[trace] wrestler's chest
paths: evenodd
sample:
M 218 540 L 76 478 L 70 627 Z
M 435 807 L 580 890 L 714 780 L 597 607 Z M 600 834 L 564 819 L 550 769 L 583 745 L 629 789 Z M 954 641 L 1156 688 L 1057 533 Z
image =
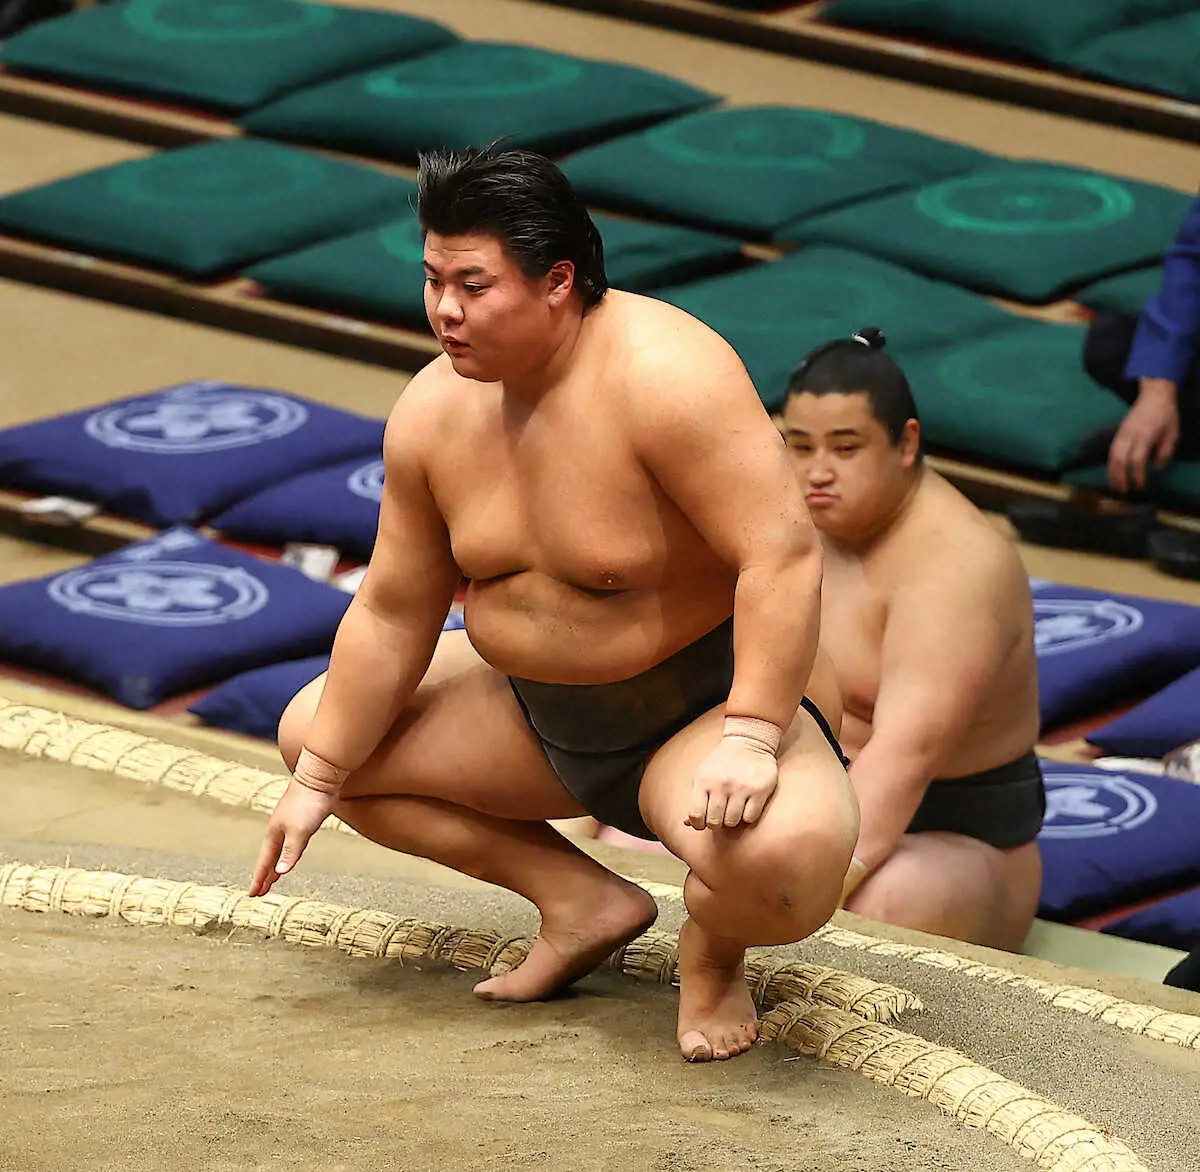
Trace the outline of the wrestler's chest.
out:
M 458 477 L 440 500 L 457 562 L 467 576 L 482 580 L 532 570 L 587 589 L 607 590 L 648 588 L 658 581 L 678 542 L 679 518 L 669 515 L 672 508 L 643 470 L 632 460 L 565 442 L 557 452 L 542 452 L 536 460 L 521 453 L 485 453 L 468 475 Z
M 887 613 L 885 600 L 859 570 L 827 564 L 822 589 L 820 644 L 831 658 L 847 711 L 861 720 L 870 721 L 878 693 L 882 663 L 882 646 Z

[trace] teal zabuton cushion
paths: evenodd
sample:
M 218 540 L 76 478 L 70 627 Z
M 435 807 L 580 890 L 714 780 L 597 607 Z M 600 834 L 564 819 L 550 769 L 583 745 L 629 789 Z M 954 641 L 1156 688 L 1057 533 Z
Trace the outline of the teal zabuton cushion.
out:
M 715 95 L 667 76 L 632 67 L 511 44 L 472 42 L 293 93 L 240 119 L 250 131 L 273 137 L 332 146 L 391 159 L 412 160 L 421 151 L 444 147 L 482 146 L 501 137 L 518 146 L 556 154 L 716 102 Z
M 165 97 L 232 111 L 247 110 L 292 89 L 344 73 L 426 52 L 452 43 L 457 39 L 451 31 L 433 22 L 395 14 L 292 0 L 130 0 L 126 3 L 109 3 L 36 24 L 4 43 L 0 56 L 3 65 L 105 88 Z
M 244 272 L 278 298 L 290 299 L 422 327 L 427 325 L 423 298 L 424 276 L 422 232 L 414 214 L 387 224 L 260 263 Z M 597 214 L 594 219 L 604 241 L 607 274 L 611 286 L 637 292 L 687 280 L 731 265 L 741 256 L 739 243 L 723 236 L 677 227 L 634 222 Z
M 582 152 L 567 160 L 563 170 L 583 197 L 600 205 L 765 238 L 794 218 L 885 191 L 969 171 L 990 157 L 966 147 L 875 122 L 820 110 L 766 106 L 720 109 L 691 114 Z
M 878 260 L 845 250 L 815 247 L 745 271 L 666 289 L 658 295 L 708 324 L 735 348 L 748 370 L 765 405 L 773 411 L 783 403 L 790 375 L 810 348 L 868 325 L 883 327 L 889 339 L 889 349 L 901 362 L 907 354 L 929 346 L 942 346 L 1003 328 L 1013 318 L 984 299 L 956 288 L 930 281 Z
M 931 0 L 929 0 L 838 0 L 821 15 L 835 23 L 900 32 L 926 34 L 936 40 L 974 44 L 1040 59 L 1059 60 L 1090 39 L 1142 21 L 1183 11 L 1189 6 L 1189 0 Z
M 1163 278 L 1163 270 L 1161 265 L 1113 275 L 1087 286 L 1074 294 L 1074 300 L 1096 311 L 1120 312 L 1133 316 L 1140 316 L 1148 299 L 1160 290 Z
M 1174 462 L 1161 471 L 1154 467 L 1152 461 L 1147 467 L 1147 488 L 1144 494 L 1132 494 L 1175 505 L 1194 511 L 1200 508 L 1200 461 Z M 1106 465 L 1078 470 L 1067 475 L 1064 479 L 1073 484 L 1115 494 L 1109 482 Z
M 1200 4 L 1188 14 L 1124 29 L 1098 38 L 1069 56 L 1070 64 L 1088 73 L 1138 89 L 1159 92 L 1193 102 L 1200 101 Z
M 183 148 L 77 175 L 0 198 L 0 229 L 195 276 L 206 276 L 388 219 L 406 204 L 411 184 L 368 167 L 358 166 L 277 144 L 235 139 Z
M 1093 172 L 1041 163 L 1001 162 L 960 177 L 889 195 L 792 224 L 780 236 L 802 243 L 822 242 L 857 248 L 936 278 L 1027 302 L 1044 302 L 1102 275 L 1161 260 L 1194 198 L 1174 190 Z
M 1011 317 L 1009 327 L 983 337 L 958 339 L 951 345 L 917 355 L 903 364 L 915 398 L 925 441 L 934 446 L 980 456 L 1000 464 L 1057 473 L 1077 461 L 1084 443 L 1095 434 L 1117 426 L 1128 408 L 1116 395 L 1094 384 L 1081 367 L 1084 327 L 1038 322 Z

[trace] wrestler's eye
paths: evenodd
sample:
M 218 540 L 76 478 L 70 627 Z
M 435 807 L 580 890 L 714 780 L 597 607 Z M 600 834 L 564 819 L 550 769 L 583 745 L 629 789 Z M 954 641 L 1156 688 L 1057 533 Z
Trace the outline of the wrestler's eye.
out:
M 858 445 L 841 445 L 834 449 L 840 455 L 848 455 L 856 452 L 860 449 Z
M 475 284 L 467 284 L 463 287 L 471 294 L 478 294 L 486 291 L 487 286 Z
M 431 288 L 438 288 L 441 283 L 439 279 L 435 277 L 427 275 L 425 279 L 426 285 Z

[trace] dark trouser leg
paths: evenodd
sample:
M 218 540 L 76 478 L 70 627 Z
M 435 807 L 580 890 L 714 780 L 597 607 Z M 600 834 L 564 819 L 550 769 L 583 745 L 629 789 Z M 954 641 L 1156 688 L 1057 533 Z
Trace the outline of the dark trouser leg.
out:
M 1112 312 L 1097 313 L 1085 337 L 1083 361 L 1085 369 L 1094 381 L 1115 393 L 1131 406 L 1137 397 L 1139 388 L 1138 380 L 1125 378 L 1125 370 L 1139 319 L 1130 315 Z M 1178 389 L 1181 434 L 1176 459 L 1200 459 L 1200 359 L 1192 365 Z

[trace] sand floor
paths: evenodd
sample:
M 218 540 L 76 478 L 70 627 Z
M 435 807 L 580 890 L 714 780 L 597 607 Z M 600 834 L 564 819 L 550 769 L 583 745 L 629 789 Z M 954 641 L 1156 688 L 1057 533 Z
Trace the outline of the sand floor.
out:
M 85 1169 L 469 1168 L 629 1169 L 1006 1170 L 1030 1166 L 1001 1142 L 856 1074 L 768 1045 L 730 1064 L 692 1067 L 679 1060 L 673 1041 L 674 992 L 607 971 L 589 977 L 572 996 L 539 1006 L 487 1006 L 471 998 L 474 976 L 299 948 L 241 931 L 193 931 L 0 910 L 0 1169 L 33 1172 Z M 1200 1147 L 1200 1120 L 1188 1106 L 1200 1097 L 1200 1054 L 1129 1035 L 1046 1005 L 1029 992 L 1004 990 L 901 959 L 866 956 L 817 941 L 777 952 L 891 981 L 918 993 L 928 1008 L 899 1026 L 962 1052 L 1122 1138 L 1156 1172 L 1188 1172 Z M 262 827 L 261 816 L 72 767 L 9 755 L 1 761 L 0 859 L 244 885 Z M 536 923 L 531 907 L 518 898 L 346 835 L 324 832 L 288 884 L 288 892 L 472 927 L 527 933 Z M 1063 983 L 1087 983 L 1135 1000 L 1200 1014 L 1200 997 L 1129 978 L 1102 977 L 883 928 L 846 915 L 845 925 L 946 947 Z M 682 871 L 673 860 L 591 845 L 605 861 L 639 878 L 678 883 Z M 658 926 L 677 927 L 681 906 L 667 898 Z

